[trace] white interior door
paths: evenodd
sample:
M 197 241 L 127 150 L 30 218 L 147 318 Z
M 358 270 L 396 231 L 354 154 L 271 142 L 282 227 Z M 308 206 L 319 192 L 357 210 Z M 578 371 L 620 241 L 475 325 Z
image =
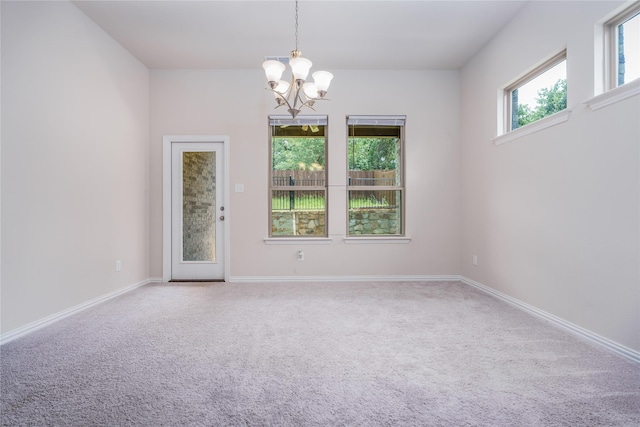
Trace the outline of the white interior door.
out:
M 224 255 L 224 229 L 225 210 L 224 203 L 224 144 L 220 142 L 172 142 L 171 147 L 171 280 L 224 280 Z

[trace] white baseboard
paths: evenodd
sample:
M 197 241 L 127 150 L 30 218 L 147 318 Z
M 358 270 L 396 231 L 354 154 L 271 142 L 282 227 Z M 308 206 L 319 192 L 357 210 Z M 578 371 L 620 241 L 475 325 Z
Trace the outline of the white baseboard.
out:
M 143 281 L 112 292 L 93 299 L 41 319 L 30 323 L 21 327 L 0 335 L 0 345 L 7 343 L 42 328 L 50 325 L 60 320 L 87 309 L 107 301 L 116 297 L 145 285 L 154 282 L 162 282 L 161 278 L 149 278 Z
M 387 276 L 377 275 L 370 276 L 358 275 L 352 276 L 231 276 L 228 281 L 232 283 L 265 282 L 362 282 L 367 281 L 371 282 L 390 281 L 460 281 L 461 277 L 457 275 L 391 275 Z
M 634 350 L 603 337 L 554 315 L 537 308 L 473 280 L 459 275 L 459 280 L 466 284 L 500 299 L 522 310 L 541 318 L 549 321 L 563 329 L 573 334 L 605 348 L 634 362 L 640 363 L 640 352 Z

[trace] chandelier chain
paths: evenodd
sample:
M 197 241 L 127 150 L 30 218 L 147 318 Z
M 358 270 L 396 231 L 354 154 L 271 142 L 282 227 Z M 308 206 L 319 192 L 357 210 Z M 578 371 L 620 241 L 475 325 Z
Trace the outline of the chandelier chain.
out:
M 295 50 L 298 51 L 298 1 L 296 0 L 295 5 Z

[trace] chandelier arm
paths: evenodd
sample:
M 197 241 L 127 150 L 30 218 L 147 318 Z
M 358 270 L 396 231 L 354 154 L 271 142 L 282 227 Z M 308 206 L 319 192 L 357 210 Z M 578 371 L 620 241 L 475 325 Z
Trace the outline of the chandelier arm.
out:
M 308 101 L 306 102 L 300 106 L 300 110 L 301 109 L 304 107 L 308 108 L 314 111 L 316 111 L 315 108 L 313 108 L 312 104 L 307 103 L 310 101 Z
M 296 84 L 295 93 L 293 99 L 293 108 L 296 109 L 298 102 L 298 100 L 301 104 L 299 108 L 297 109 L 301 109 L 304 105 L 304 102 L 301 97 L 302 85 L 298 87 Z
M 300 108 L 307 107 L 315 111 L 315 110 L 313 107 L 316 101 L 322 101 L 327 99 L 321 98 L 310 98 L 301 105 Z
M 288 100 L 287 97 L 284 96 L 279 92 L 273 89 L 269 88 L 264 88 L 276 94 L 284 103 L 285 104 L 279 104 L 274 108 L 277 108 L 286 104 L 289 109 L 293 108 L 291 106 L 291 105 Z

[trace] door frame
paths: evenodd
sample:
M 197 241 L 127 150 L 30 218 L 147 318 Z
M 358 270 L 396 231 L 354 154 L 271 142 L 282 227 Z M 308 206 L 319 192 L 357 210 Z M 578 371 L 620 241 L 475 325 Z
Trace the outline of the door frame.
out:
M 172 172 L 172 144 L 177 143 L 223 143 L 223 179 L 224 183 L 223 188 L 223 201 L 225 221 L 223 221 L 224 239 L 223 251 L 224 253 L 224 278 L 225 282 L 229 282 L 230 270 L 230 223 L 231 211 L 230 207 L 229 176 L 230 171 L 229 164 L 229 136 L 223 135 L 165 135 L 163 138 L 163 240 L 163 268 L 162 279 L 165 283 L 171 280 L 172 271 L 171 258 L 172 236 L 171 230 L 172 228 L 172 190 L 171 186 Z

